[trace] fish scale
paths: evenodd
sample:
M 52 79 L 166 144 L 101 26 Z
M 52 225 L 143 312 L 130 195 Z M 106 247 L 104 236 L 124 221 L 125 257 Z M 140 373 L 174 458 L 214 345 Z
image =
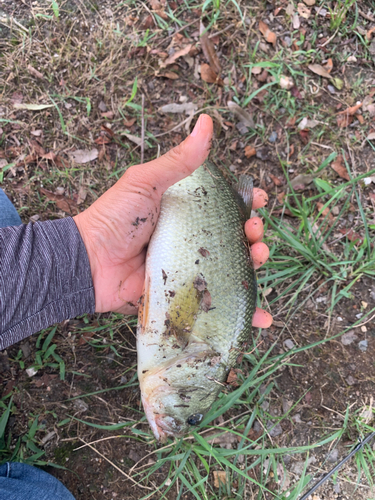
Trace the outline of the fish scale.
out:
M 207 162 L 189 176 L 168 189 L 163 196 L 158 221 L 147 251 L 145 287 L 141 302 L 137 334 L 138 372 L 145 412 L 156 437 L 163 441 L 168 436 L 180 436 L 189 432 L 191 422 L 199 422 L 217 397 L 225 382 L 228 372 L 235 364 L 243 343 L 249 338 L 256 301 L 255 272 L 252 265 L 243 228 L 250 208 L 238 197 L 215 165 Z M 244 177 L 239 182 L 251 196 L 252 184 L 248 178 Z

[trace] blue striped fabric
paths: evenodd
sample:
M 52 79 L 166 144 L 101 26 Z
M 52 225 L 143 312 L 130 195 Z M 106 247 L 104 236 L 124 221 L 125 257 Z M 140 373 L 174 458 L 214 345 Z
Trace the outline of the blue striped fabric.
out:
M 82 239 L 73 219 L 69 217 L 63 219 L 19 226 L 0 228 L 0 349 L 6 348 L 30 335 L 55 323 L 86 313 L 93 313 L 95 309 L 95 297 L 88 256 Z

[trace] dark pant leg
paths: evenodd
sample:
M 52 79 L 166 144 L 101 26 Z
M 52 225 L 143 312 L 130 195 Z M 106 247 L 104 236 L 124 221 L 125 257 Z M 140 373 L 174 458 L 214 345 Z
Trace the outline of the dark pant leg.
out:
M 10 226 L 17 226 L 23 224 L 15 208 L 9 199 L 0 187 L 0 228 Z
M 21 463 L 13 462 L 8 462 L 0 467 L 0 500 L 75 500 L 73 496 L 59 480 L 47 473 L 35 467 Z

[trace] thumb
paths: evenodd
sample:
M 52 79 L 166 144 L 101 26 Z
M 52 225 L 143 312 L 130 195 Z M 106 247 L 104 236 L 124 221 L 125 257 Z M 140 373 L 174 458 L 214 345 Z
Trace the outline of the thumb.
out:
M 180 144 L 157 159 L 141 165 L 132 166 L 127 170 L 122 179 L 126 184 L 136 186 L 149 187 L 151 193 L 154 193 L 160 196 L 172 185 L 191 174 L 195 170 L 204 162 L 208 155 L 211 144 L 213 129 L 213 125 L 211 117 L 205 114 L 201 114 L 191 134 Z

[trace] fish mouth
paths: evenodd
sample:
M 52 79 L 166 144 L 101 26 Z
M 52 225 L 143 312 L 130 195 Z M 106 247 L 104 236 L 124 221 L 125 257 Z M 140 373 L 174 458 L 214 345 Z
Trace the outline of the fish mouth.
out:
M 178 423 L 177 419 L 166 414 L 162 414 L 154 413 L 153 406 L 149 404 L 146 400 L 146 398 L 142 397 L 142 401 L 146 416 L 154 435 L 159 442 L 164 443 L 168 440 L 168 436 L 173 437 L 178 437 L 183 434 L 180 430 L 181 425 Z

